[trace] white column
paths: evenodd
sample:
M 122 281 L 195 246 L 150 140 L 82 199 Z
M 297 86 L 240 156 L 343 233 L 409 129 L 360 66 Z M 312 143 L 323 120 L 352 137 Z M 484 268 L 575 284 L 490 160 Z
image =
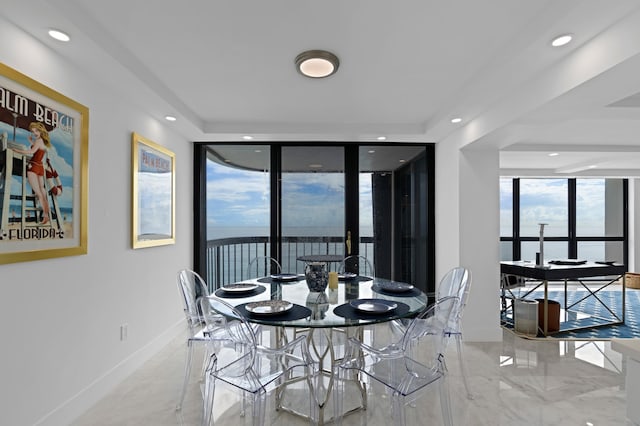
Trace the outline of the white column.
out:
M 468 304 L 465 310 L 463 322 L 466 341 L 498 341 L 502 339 L 502 331 L 499 325 L 499 310 L 498 305 L 499 283 L 499 162 L 498 149 L 488 148 L 482 150 L 464 150 L 460 152 L 459 162 L 460 188 L 459 214 L 460 220 L 460 263 L 472 272 L 472 281 Z
M 499 323 L 499 307 L 498 303 L 499 285 L 499 159 L 497 149 L 490 148 L 480 151 L 470 150 L 460 151 L 455 144 L 439 143 L 436 147 L 436 279 L 438 280 L 451 268 L 459 265 L 468 268 L 473 276 L 468 303 L 463 317 L 464 337 L 465 341 L 499 341 L 503 338 Z

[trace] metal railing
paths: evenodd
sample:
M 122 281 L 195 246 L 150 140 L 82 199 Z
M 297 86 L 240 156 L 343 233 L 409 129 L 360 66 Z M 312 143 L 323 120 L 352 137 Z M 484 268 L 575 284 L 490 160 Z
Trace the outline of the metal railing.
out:
M 206 279 L 211 291 L 225 285 L 251 278 L 255 278 L 255 270 L 252 270 L 252 276 L 245 270 L 252 259 L 262 256 L 270 256 L 270 248 L 269 237 L 238 237 L 217 239 L 207 241 L 206 258 Z M 344 239 L 340 237 L 282 237 L 282 257 L 280 261 L 283 273 L 304 273 L 304 263 L 297 260 L 299 256 L 315 254 L 333 254 L 344 255 Z M 368 258 L 373 265 L 374 248 L 373 237 L 362 237 L 360 240 L 359 253 Z M 258 275 L 263 276 L 270 275 L 268 262 L 258 266 Z

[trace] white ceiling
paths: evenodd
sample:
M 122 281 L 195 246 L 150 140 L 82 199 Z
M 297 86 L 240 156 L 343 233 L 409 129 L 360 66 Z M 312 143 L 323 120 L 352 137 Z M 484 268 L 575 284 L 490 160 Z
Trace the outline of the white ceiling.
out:
M 191 141 L 234 141 L 251 134 L 254 142 L 269 140 L 372 141 L 383 134 L 390 141 L 448 143 L 471 149 L 501 148 L 500 163 L 504 175 L 601 175 L 640 176 L 640 0 L 396 0 L 327 0 L 320 2 L 297 0 L 108 0 L 3 0 L 0 16 L 14 23 L 160 120 L 168 113 L 179 117 L 172 125 Z M 329 49 L 341 59 L 339 71 L 327 79 L 307 79 L 293 68 L 296 55 L 307 49 Z M 559 49 L 548 46 L 554 35 L 573 32 L 574 42 Z M 67 31 L 73 40 L 65 45 L 45 35 L 51 26 Z M 449 122 L 455 116 L 463 117 L 460 125 Z

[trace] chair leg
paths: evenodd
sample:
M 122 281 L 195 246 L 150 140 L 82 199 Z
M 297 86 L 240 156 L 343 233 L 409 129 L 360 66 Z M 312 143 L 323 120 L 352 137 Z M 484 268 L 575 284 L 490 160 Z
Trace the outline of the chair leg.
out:
M 470 401 L 475 398 L 471 392 L 470 387 L 468 381 L 468 376 L 467 371 L 466 364 L 464 360 L 462 348 L 462 334 L 456 334 L 455 337 L 457 348 L 459 364 L 461 369 L 461 373 L 463 378 L 463 382 L 467 393 L 467 397 Z
M 253 401 L 252 414 L 253 426 L 263 426 L 265 423 L 265 416 L 266 396 L 266 392 L 263 390 L 259 390 L 254 396 Z
M 207 372 L 205 379 L 205 395 L 203 405 L 203 415 L 202 426 L 209 426 L 213 424 L 213 406 L 215 390 L 215 378 L 211 377 Z
M 443 420 L 443 424 L 446 426 L 453 426 L 453 422 L 448 384 L 448 380 L 446 376 L 443 376 L 439 381 L 440 400 L 442 412 Z
M 187 351 L 185 363 L 185 370 L 183 384 L 178 404 L 177 403 L 176 409 L 177 411 L 181 410 L 185 397 L 187 390 L 189 380 L 190 376 L 193 354 L 193 350 L 192 341 L 188 339 L 187 344 Z

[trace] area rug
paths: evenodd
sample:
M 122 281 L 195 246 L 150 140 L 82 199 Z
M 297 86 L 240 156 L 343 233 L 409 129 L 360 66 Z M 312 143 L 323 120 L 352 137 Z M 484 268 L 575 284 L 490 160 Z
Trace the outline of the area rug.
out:
M 605 320 L 593 317 L 583 318 L 579 315 L 569 313 L 565 315 L 564 308 L 564 291 L 549 291 L 549 300 L 555 300 L 561 304 L 561 328 L 569 328 L 577 326 L 587 326 L 602 325 L 599 327 L 569 331 L 562 331 L 547 337 L 539 335 L 537 337 L 527 336 L 517 333 L 518 336 L 530 339 L 596 340 L 609 340 L 613 338 L 640 338 L 640 290 L 632 289 L 627 289 L 626 296 L 625 324 L 601 325 L 605 322 L 613 318 L 606 308 L 591 296 L 571 308 L 574 310 L 604 318 Z M 598 296 L 616 313 L 621 316 L 622 308 L 622 295 L 620 291 L 599 291 Z M 586 291 L 569 292 L 567 300 L 568 305 L 572 305 L 576 301 L 580 300 L 588 294 Z M 502 327 L 515 333 L 511 318 L 502 318 Z M 528 295 L 525 299 L 542 299 L 545 294 L 541 291 L 536 291 Z

